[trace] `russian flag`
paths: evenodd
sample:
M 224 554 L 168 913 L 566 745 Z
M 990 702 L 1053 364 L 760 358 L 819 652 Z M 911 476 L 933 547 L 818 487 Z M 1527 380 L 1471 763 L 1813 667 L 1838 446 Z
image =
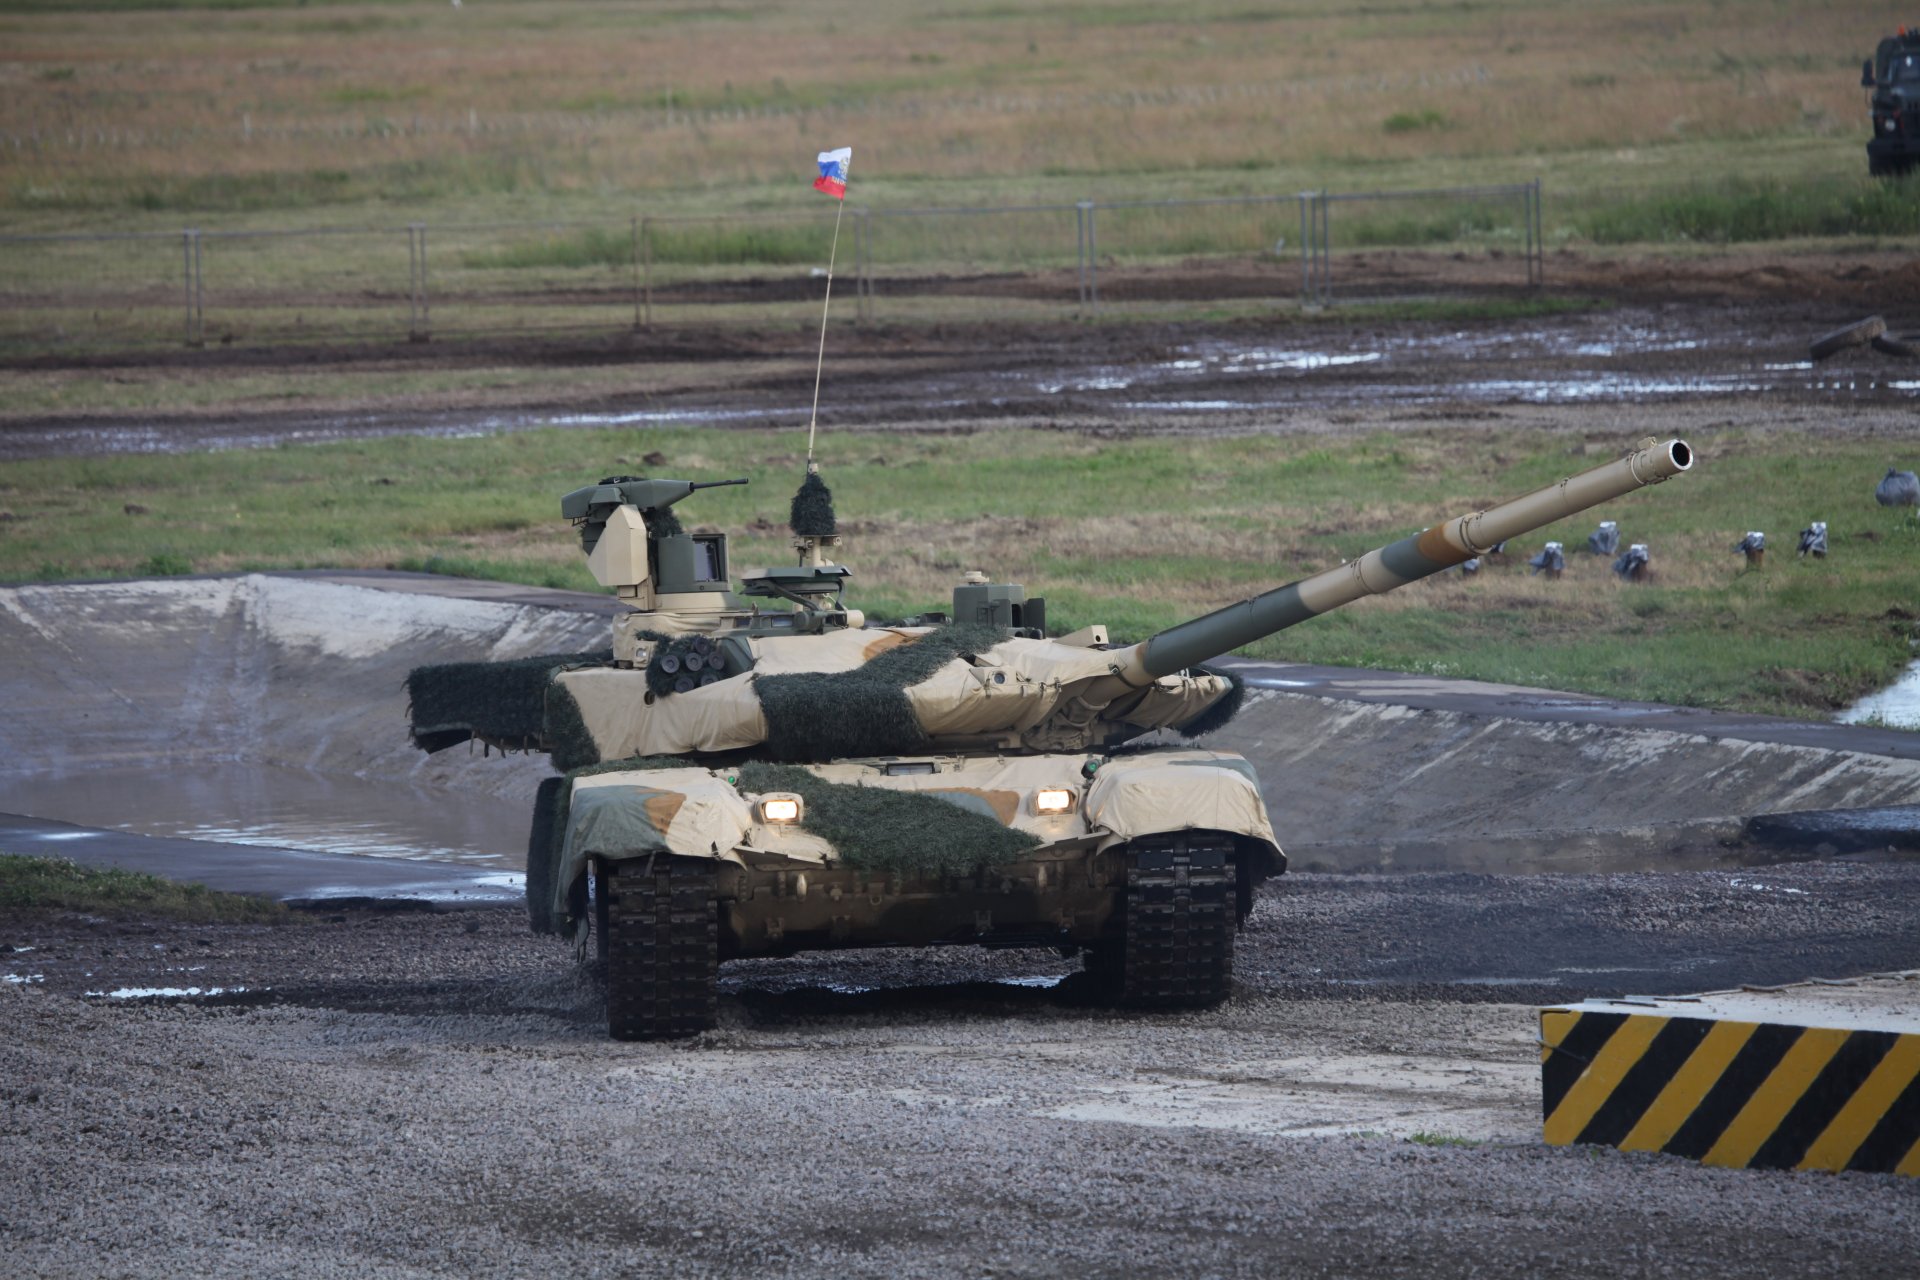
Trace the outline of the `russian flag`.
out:
M 850 146 L 819 153 L 817 158 L 819 173 L 813 184 L 815 189 L 839 199 L 845 199 L 847 176 L 852 154 Z

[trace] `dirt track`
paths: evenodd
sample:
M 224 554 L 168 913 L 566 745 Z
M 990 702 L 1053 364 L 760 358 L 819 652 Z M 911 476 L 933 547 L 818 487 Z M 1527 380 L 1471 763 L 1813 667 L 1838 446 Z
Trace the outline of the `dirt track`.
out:
M 1689 411 L 1723 422 L 1729 409 L 1809 426 L 1808 408 L 1847 407 L 1852 431 L 1912 432 L 1920 400 L 1920 365 L 1861 348 L 1812 365 L 1809 340 L 1864 313 L 1883 313 L 1895 333 L 1920 329 L 1920 266 L 1908 255 L 1868 252 L 1784 259 L 1735 252 L 1700 258 L 1602 260 L 1555 254 L 1548 263 L 1551 294 L 1597 300 L 1597 309 L 1518 320 L 1380 320 L 1341 306 L 1302 316 L 1290 304 L 1270 318 L 1204 324 L 1025 322 L 869 326 L 836 331 L 823 394 L 824 422 L 836 428 L 949 430 L 999 424 L 1118 434 L 1141 432 L 1339 431 L 1492 417 L 1551 427 L 1582 406 L 1656 402 L 1682 426 Z M 455 335 L 426 344 L 163 349 L 117 355 L 18 357 L 0 364 L 21 388 L 55 388 L 107 377 L 133 390 L 185 381 L 209 385 L 276 372 L 352 381 L 370 375 L 508 369 L 552 372 L 537 388 L 473 386 L 430 396 L 328 392 L 289 409 L 283 396 L 251 401 L 243 388 L 215 409 L 0 414 L 0 459 L 52 454 L 246 447 L 285 441 L 403 433 L 449 434 L 550 424 L 589 426 L 681 422 L 758 426 L 806 417 L 815 348 L 807 332 L 737 327 L 515 338 Z M 1405 282 L 1438 279 L 1444 290 L 1517 298 L 1510 264 L 1463 263 L 1408 253 L 1377 253 L 1355 265 L 1354 291 L 1387 286 L 1388 297 L 1422 290 Z M 568 388 L 568 370 L 623 369 L 622 391 Z M 1144 278 L 1137 291 L 1164 295 L 1169 283 Z
M 1920 1240 L 1918 1188 L 1896 1177 L 1715 1171 L 1668 1159 L 1539 1147 L 1533 1007 L 1492 1001 L 1565 999 L 1577 993 L 1696 989 L 1725 981 L 1911 965 L 1920 924 L 1920 867 L 1824 864 L 1733 876 L 1298 878 L 1267 890 L 1240 950 L 1240 990 L 1225 1010 L 1191 1015 L 1122 1015 L 1089 1006 L 1049 953 L 871 953 L 728 966 L 719 1030 L 683 1045 L 613 1045 L 596 1024 L 597 989 L 556 942 L 527 935 L 511 912 L 327 917 L 283 928 L 2 921 L 0 972 L 38 980 L 1 984 L 0 1189 L 12 1268 L 35 1275 L 741 1274 L 838 1275 L 1756 1275 L 1907 1275 Z M 250 988 L 209 1002 L 84 998 L 81 992 L 184 985 Z

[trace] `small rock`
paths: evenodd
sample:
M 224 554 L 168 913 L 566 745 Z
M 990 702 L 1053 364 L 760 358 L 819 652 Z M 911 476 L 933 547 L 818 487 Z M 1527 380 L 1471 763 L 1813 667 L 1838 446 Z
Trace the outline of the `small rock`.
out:
M 146 506 L 136 503 L 129 502 L 123 505 L 123 512 L 128 515 L 142 515 L 147 514 L 149 510 Z
M 642 456 L 642 464 L 649 466 L 657 466 L 664 465 L 667 461 L 666 455 L 659 451 L 651 451 Z

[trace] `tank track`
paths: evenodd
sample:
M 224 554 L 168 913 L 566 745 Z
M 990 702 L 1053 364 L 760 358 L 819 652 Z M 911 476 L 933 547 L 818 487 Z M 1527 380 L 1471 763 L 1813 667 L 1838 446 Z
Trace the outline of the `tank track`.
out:
M 1124 939 L 1088 955 L 1088 971 L 1106 978 L 1123 1005 L 1150 1008 L 1205 1008 L 1221 1004 L 1231 992 L 1233 944 L 1238 922 L 1235 848 L 1231 837 L 1219 833 L 1190 831 L 1139 838 L 1129 845 L 1124 913 Z
M 643 1040 L 689 1035 L 711 1028 L 716 1022 L 717 916 L 712 865 L 662 854 L 610 863 L 604 873 L 607 1014 L 610 1036 L 620 1040 Z

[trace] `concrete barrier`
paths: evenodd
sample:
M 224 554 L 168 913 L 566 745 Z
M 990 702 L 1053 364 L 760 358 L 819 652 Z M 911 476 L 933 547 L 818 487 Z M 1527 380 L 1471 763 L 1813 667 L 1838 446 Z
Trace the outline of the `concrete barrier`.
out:
M 1549 1145 L 1601 1144 L 1627 1151 L 1658 1151 L 1718 1166 L 1920 1174 L 1920 970 L 1856 980 L 1651 999 L 1595 1000 L 1541 1011 L 1543 1137 Z

